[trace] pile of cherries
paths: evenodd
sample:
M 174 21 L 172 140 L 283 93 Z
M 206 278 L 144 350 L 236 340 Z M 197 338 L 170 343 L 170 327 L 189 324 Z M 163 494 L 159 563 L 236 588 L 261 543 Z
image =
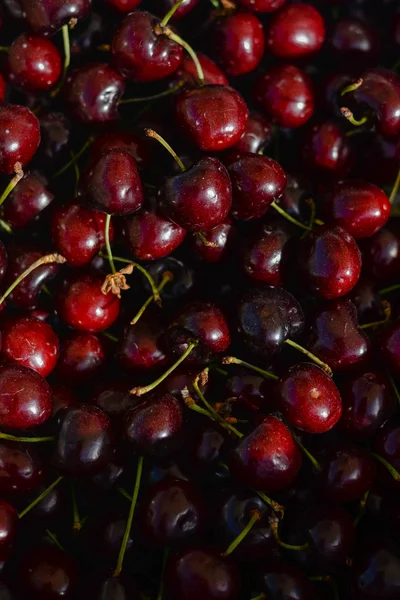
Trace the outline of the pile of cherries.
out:
M 400 599 L 400 8 L 398 0 L 53 0 L 1 0 L 0 15 L 0 600 L 396 600 Z

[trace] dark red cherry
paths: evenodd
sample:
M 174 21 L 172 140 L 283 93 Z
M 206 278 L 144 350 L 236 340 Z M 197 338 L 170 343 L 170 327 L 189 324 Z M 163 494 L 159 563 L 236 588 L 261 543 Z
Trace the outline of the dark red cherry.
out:
M 252 353 L 268 357 L 280 351 L 285 340 L 289 338 L 296 338 L 302 331 L 304 327 L 304 316 L 302 308 L 295 298 L 288 292 L 281 288 L 266 286 L 253 289 L 244 294 L 239 303 L 238 310 L 238 326 L 240 337 Z
M 51 0 L 51 3 L 46 0 L 20 0 L 22 11 L 22 15 L 29 25 L 31 29 L 40 34 L 52 34 L 63 26 L 67 24 L 73 19 L 81 19 L 90 11 L 92 0 L 71 0 L 66 3 L 62 0 Z
M 280 8 L 285 4 L 286 0 L 238 0 L 237 4 L 245 9 L 253 12 L 268 13 L 276 11 Z
M 324 177 L 339 178 L 347 174 L 353 166 L 354 158 L 348 137 L 346 137 L 345 133 L 336 123 L 329 121 L 320 121 L 309 127 L 305 132 L 301 149 L 301 154 L 304 166 L 308 170 L 316 173 Z
M 4 244 L 0 239 L 0 284 L 4 278 L 7 269 L 8 259 L 7 252 Z
M 158 458 L 163 458 L 175 452 L 181 446 L 184 429 L 182 403 L 169 393 L 159 396 L 151 397 L 138 401 L 136 405 L 128 410 L 124 419 L 124 426 L 125 438 L 130 445 L 138 454 Z
M 334 299 L 346 295 L 355 285 L 360 277 L 361 269 L 361 255 L 358 247 L 353 237 L 340 226 L 323 226 L 311 232 L 302 240 L 299 251 L 298 263 L 301 280 L 314 294 L 325 299 Z
M 400 272 L 400 236 L 395 228 L 387 226 L 381 229 L 370 238 L 364 241 L 360 247 L 362 252 L 363 269 L 373 280 L 380 281 L 389 280 L 394 277 L 397 277 Z
M 229 148 L 238 142 L 245 130 L 248 117 L 248 109 L 243 99 L 237 91 L 230 87 L 218 85 L 206 85 L 196 89 L 183 90 L 177 96 L 175 102 L 175 121 L 189 140 L 202 150 L 211 152 Z
M 173 20 L 177 20 L 182 18 L 189 14 L 198 3 L 201 0 L 183 0 L 182 4 L 177 10 L 172 17 Z M 171 9 L 177 2 L 174 0 L 164 0 L 165 12 Z
M 128 150 L 114 148 L 103 154 L 97 162 L 92 165 L 83 177 L 81 189 L 86 202 L 93 208 L 114 215 L 126 215 L 136 211 L 141 207 L 143 200 L 143 193 L 141 181 L 138 173 L 136 161 Z
M 10 83 L 20 88 L 25 91 L 34 92 L 47 91 L 53 87 L 60 77 L 62 69 L 61 57 L 59 52 L 55 45 L 50 41 L 42 37 L 27 34 L 23 34 L 14 40 L 8 52 L 8 76 Z
M 151 486 L 141 504 L 141 510 L 139 519 L 140 531 L 146 542 L 154 546 L 165 547 L 178 547 L 197 541 L 205 529 L 206 510 L 204 500 L 200 492 L 193 483 L 187 481 L 167 478 Z
M 112 560 L 114 563 L 117 559 L 126 527 L 126 509 L 123 514 L 118 510 L 107 507 L 106 511 L 102 512 L 88 523 L 83 541 L 87 547 L 87 553 L 98 561 L 99 559 L 103 562 Z M 130 558 L 135 550 L 135 544 L 132 533 L 128 538 L 126 558 Z M 102 573 L 104 577 L 105 570 L 103 565 Z
M 206 55 L 201 53 L 197 53 L 197 57 L 203 71 L 204 79 L 204 83 L 208 85 L 228 85 L 229 83 L 225 73 Z M 184 56 L 184 57 L 180 66 L 175 73 L 175 78 L 179 81 L 184 81 L 193 88 L 198 86 L 198 76 L 195 63 L 190 56 Z
M 337 20 L 334 24 L 329 36 L 328 43 L 331 54 L 334 61 L 339 61 L 347 66 L 350 64 L 356 66 L 373 64 L 377 57 L 379 49 L 379 39 L 373 26 L 366 21 L 356 18 L 349 17 Z
M 232 474 L 241 484 L 267 493 L 284 489 L 291 485 L 297 476 L 301 466 L 302 460 L 301 453 L 289 430 L 283 422 L 273 415 L 266 417 L 252 432 L 241 439 L 228 457 L 228 466 Z
M 333 302 L 327 303 L 319 309 L 313 315 L 311 326 L 308 349 L 322 360 L 328 363 L 334 371 L 348 370 L 363 365 L 370 358 L 371 350 L 371 343 L 369 339 L 358 326 L 357 319 L 357 311 L 355 305 L 349 300 L 340 300 Z
M 93 600 L 141 600 L 140 594 L 137 590 L 132 580 L 123 573 L 122 576 L 115 577 L 104 573 L 104 568 L 101 568 L 93 573 L 88 579 L 83 587 L 83 592 L 81 597 L 80 595 L 81 600 L 89 597 Z M 109 4 L 116 3 L 121 4 L 121 0 L 109 0 Z
M 13 230 L 22 229 L 32 222 L 53 200 L 54 196 L 47 188 L 47 180 L 39 173 L 33 172 L 25 175 L 7 198 L 7 200 L 4 205 L 4 219 L 9 223 Z
M 161 282 L 166 272 L 172 273 L 173 279 L 165 287 L 162 291 L 162 296 L 163 304 L 170 303 L 174 309 L 178 300 L 186 296 L 192 291 L 196 281 L 194 269 L 185 262 L 185 263 L 171 256 L 165 258 L 154 262 L 149 265 L 148 270 L 153 279 L 158 286 Z M 153 294 L 146 278 L 144 282 L 145 291 L 149 294 Z
M 220 600 L 236 600 L 240 590 L 240 576 L 238 570 L 228 557 L 223 556 L 213 548 L 207 547 L 194 547 L 182 551 L 169 557 L 165 571 L 165 585 L 167 594 L 175 600 Z
M 61 410 L 66 407 L 71 405 L 75 405 L 79 404 L 78 399 L 75 393 L 68 387 L 58 384 L 52 383 L 51 387 L 53 402 L 53 407 L 52 418 Z
M 3 499 L 0 499 L 0 559 L 3 561 L 9 556 L 13 548 L 18 525 L 18 515 L 14 507 Z
M 2 357 L 38 372 L 41 376 L 46 377 L 51 373 L 55 366 L 58 359 L 59 349 L 58 337 L 50 325 L 34 317 L 27 316 L 14 319 L 6 322 L 2 330 Z
M 42 463 L 39 456 L 31 444 L 29 446 L 1 440 L 0 447 L 0 494 L 24 494 L 36 488 L 42 482 L 44 475 Z
M 54 465 L 62 472 L 74 476 L 85 476 L 94 474 L 104 468 L 112 459 L 114 452 L 114 437 L 111 422 L 104 412 L 94 406 L 88 404 L 79 406 L 70 406 L 59 412 L 58 419 L 58 428 L 52 460 Z
M 272 124 L 269 120 L 259 113 L 254 111 L 250 111 L 246 127 L 239 141 L 232 147 L 231 152 L 246 153 L 251 152 L 256 154 L 262 151 L 270 142 L 272 138 Z
M 397 575 L 400 568 L 400 553 L 396 544 L 390 539 L 377 539 L 370 536 L 362 546 L 355 558 L 351 574 L 351 583 L 350 592 L 353 598 L 360 600 L 379 600 L 382 596 L 393 600 L 400 594 L 400 584 Z
M 123 337 L 118 346 L 117 354 L 119 362 L 124 369 L 128 371 L 140 371 L 162 366 L 166 364 L 167 358 L 162 343 L 163 330 L 160 319 L 157 313 L 148 312 L 144 315 L 137 324 L 126 327 Z
M 259 19 L 250 13 L 242 12 L 237 12 L 221 18 L 215 23 L 212 34 L 212 47 L 213 53 L 225 73 L 229 76 L 239 76 L 253 71 L 259 65 L 264 53 L 264 34 L 262 25 Z
M 391 207 L 388 197 L 381 189 L 374 185 L 361 180 L 346 180 L 338 183 L 328 191 L 323 202 L 324 218 L 327 223 L 335 223 L 343 228 L 356 239 L 372 236 L 374 234 L 385 225 L 390 215 Z
M 53 545 L 46 545 L 33 546 L 23 557 L 19 566 L 18 579 L 21 587 L 27 596 L 33 600 L 55 600 L 59 598 L 71 598 L 75 590 L 78 578 L 78 571 L 77 566 L 73 560 L 63 551 Z
M 0 106 L 0 173 L 9 174 L 13 173 L 17 162 L 23 166 L 29 162 L 35 154 L 40 142 L 40 128 L 38 119 L 27 107 L 11 104 L 4 104 Z
M 354 100 L 359 106 L 359 110 L 364 112 L 368 111 L 376 122 L 378 131 L 385 136 L 394 136 L 400 134 L 400 79 L 394 72 L 381 68 L 375 68 L 364 72 L 362 76 L 362 85 L 354 91 L 353 96 Z
M 183 364 L 171 373 L 164 381 L 161 385 L 162 391 L 175 396 L 178 400 L 182 398 L 182 391 L 186 386 L 190 392 L 190 394 L 197 402 L 199 399 L 197 393 L 193 386 L 194 379 L 198 374 L 198 369 L 196 366 Z M 199 382 L 199 388 L 204 395 L 207 391 L 208 387 L 208 382 Z
M 143 0 L 105 0 L 106 3 L 112 8 L 116 10 L 121 13 L 128 13 L 135 9 L 141 2 Z
M 42 493 L 47 492 L 43 498 L 28 511 L 24 518 L 32 524 L 38 523 L 42 524 L 51 522 L 55 523 L 58 518 L 59 520 L 66 511 L 68 498 L 65 492 L 65 486 L 57 484 L 50 492 L 48 489 L 49 485 L 54 482 L 54 473 L 52 480 L 46 479 L 42 482 L 30 493 L 20 497 L 18 506 L 24 509 L 36 500 Z
M 102 155 L 107 153 L 112 149 L 126 150 L 131 153 L 137 164 L 138 168 L 144 168 L 150 161 L 150 151 L 145 137 L 131 131 L 117 130 L 112 129 L 97 137 L 90 148 L 89 163 L 95 163 L 100 159 Z
M 26 367 L 15 364 L 5 364 L 0 367 L 0 426 L 12 429 L 23 429 L 35 427 L 45 422 L 52 415 L 52 396 L 50 387 L 44 378 L 36 372 Z
M 235 398 L 235 402 L 247 409 L 256 412 L 271 405 L 272 397 L 271 391 L 275 385 L 270 381 L 266 381 L 263 377 L 244 369 L 235 376 L 229 378 L 226 383 L 226 394 L 228 398 Z M 275 396 L 275 390 L 273 392 Z
M 266 593 L 269 600 L 316 600 L 312 584 L 308 578 L 302 571 L 292 564 L 279 561 L 272 561 L 268 560 L 263 562 L 259 577 L 262 591 Z
M 306 56 L 315 53 L 320 50 L 325 38 L 325 26 L 323 16 L 310 4 L 302 3 L 292 5 L 288 5 L 274 15 L 267 28 L 266 39 L 266 48 L 275 56 L 282 58 L 291 59 Z
M 350 298 L 356 306 L 357 310 L 359 323 L 363 325 L 377 321 L 384 320 L 385 316 L 384 309 L 385 307 L 382 303 L 382 299 L 379 293 L 377 283 L 373 283 L 370 279 L 362 275 L 361 276 L 358 282 L 351 292 Z
M 285 173 L 278 163 L 272 159 L 264 156 L 250 153 L 242 154 L 233 162 L 229 163 L 228 170 L 232 183 L 232 192 L 233 198 L 232 209 L 232 213 L 235 218 L 242 220 L 257 219 L 263 216 L 272 202 L 278 198 L 283 192 L 287 182 Z
M 342 416 L 338 426 L 347 434 L 352 437 L 367 438 L 373 437 L 383 423 L 389 419 L 395 411 L 396 405 L 390 383 L 386 376 L 379 371 L 370 369 L 353 375 L 344 384 L 339 386 L 343 407 Z
M 69 142 L 71 130 L 71 125 L 69 121 L 63 113 L 55 112 L 49 112 L 40 117 L 41 141 L 39 152 L 43 154 L 47 161 L 48 160 L 54 161 L 60 158 L 66 150 Z
M 101 339 L 93 333 L 81 332 L 71 332 L 62 340 L 59 359 L 56 371 L 57 377 L 67 385 L 79 385 L 91 380 L 101 375 L 106 363 L 105 349 Z
M 236 239 L 236 229 L 232 220 L 229 216 L 223 222 L 219 224 L 211 230 L 203 233 L 204 237 L 211 245 L 206 245 L 202 239 L 198 236 L 192 236 L 191 241 L 194 252 L 197 258 L 207 263 L 216 263 L 226 258 Z
M 118 317 L 120 306 L 120 301 L 117 296 L 111 293 L 104 294 L 101 290 L 103 279 L 102 275 L 94 271 L 82 273 L 72 273 L 65 283 L 64 287 L 59 293 L 57 301 L 57 310 L 62 320 L 70 326 L 80 330 L 91 332 L 98 332 L 109 328 Z
M 161 22 L 158 18 L 145 11 L 136 11 L 126 16 L 119 26 L 113 38 L 111 48 L 113 63 L 118 72 L 127 79 L 139 82 L 145 82 L 158 80 L 173 74 L 179 66 L 183 57 L 183 48 L 161 31 L 157 32 Z
M 272 218 L 263 223 L 251 238 L 245 250 L 242 261 L 242 266 L 246 274 L 255 282 L 263 282 L 269 285 L 279 287 L 283 286 L 284 269 L 287 262 L 289 250 L 288 242 L 293 236 L 293 228 L 286 223 L 283 219 Z
M 0 77 L 0 102 L 4 103 L 6 88 L 6 83 L 3 76 L 1 74 Z
M 400 136 L 393 137 L 389 138 L 380 134 L 375 131 L 365 132 L 365 141 L 359 149 L 360 153 L 359 159 L 360 175 L 366 179 L 372 181 L 378 185 L 388 184 L 392 186 L 397 176 L 400 152 Z
M 232 189 L 230 179 L 227 171 L 223 164 L 215 158 L 205 157 L 186 171 L 167 178 L 162 186 L 159 203 L 160 208 L 173 222 L 190 231 L 199 232 L 210 230 L 222 222 L 227 216 L 231 207 L 232 197 Z
M 276 405 L 278 409 L 290 425 L 294 427 L 310 433 L 323 433 L 330 430 L 339 421 L 342 411 L 341 397 L 338 390 L 331 378 L 317 365 L 309 363 L 301 363 L 290 368 L 288 372 L 280 378 L 277 389 Z
M 124 414 L 126 410 L 135 404 L 135 399 L 133 395 L 129 393 L 130 387 L 126 381 L 115 380 L 117 381 L 106 382 L 102 381 L 95 388 L 90 397 L 90 403 L 98 407 L 112 419 L 118 418 Z
M 254 98 L 267 115 L 283 127 L 295 128 L 300 127 L 306 123 L 311 117 L 314 111 L 314 106 L 315 102 L 313 85 L 311 80 L 305 71 L 293 65 L 280 65 L 271 68 L 257 80 L 254 92 Z
M 397 375 L 400 374 L 400 323 L 398 320 L 388 326 L 388 327 L 380 337 L 379 344 L 379 348 L 383 362 Z
M 99 123 L 116 120 L 118 119 L 118 104 L 124 92 L 125 86 L 124 79 L 106 63 L 96 63 L 83 66 L 71 73 L 67 79 L 65 95 L 69 114 L 78 121 L 86 123 Z

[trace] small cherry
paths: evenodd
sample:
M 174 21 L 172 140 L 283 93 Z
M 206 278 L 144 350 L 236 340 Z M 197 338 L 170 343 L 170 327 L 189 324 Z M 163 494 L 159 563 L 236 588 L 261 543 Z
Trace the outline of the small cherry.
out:
M 104 369 L 106 361 L 106 354 L 104 346 L 101 339 L 93 333 L 81 331 L 79 332 L 71 332 L 62 340 L 59 358 L 56 369 L 56 374 L 58 379 L 68 385 L 81 385 L 98 377 Z
M 125 414 L 127 409 L 134 405 L 135 401 L 131 394 L 129 392 L 129 385 L 124 381 L 117 380 L 113 381 L 102 382 L 95 387 L 90 397 L 90 403 L 98 407 L 113 420 L 118 419 Z
M 23 229 L 39 217 L 40 213 L 50 205 L 55 196 L 48 190 L 46 178 L 37 172 L 32 172 L 25 175 L 21 180 L 18 185 L 10 194 L 5 202 L 3 212 L 4 218 L 13 230 Z
M 285 562 L 278 560 L 272 561 L 271 560 L 263 562 L 259 575 L 261 589 L 267 596 L 270 600 L 280 600 L 284 598 L 288 600 L 315 600 L 315 596 L 312 584 L 304 572 L 291 563 Z
M 324 42 L 325 36 L 325 26 L 323 17 L 311 4 L 301 3 L 292 5 L 288 5 L 274 15 L 267 28 L 266 39 L 266 47 L 274 56 L 287 59 L 295 59 L 309 55 L 318 52 L 321 48 Z
M 112 8 L 120 13 L 129 13 L 135 9 L 140 4 L 142 0 L 105 0 L 108 5 Z
M 330 52 L 335 63 L 338 61 L 345 64 L 359 67 L 374 64 L 378 56 L 380 43 L 377 33 L 372 24 L 358 18 L 348 17 L 337 20 L 334 24 L 329 36 L 328 43 Z
M 400 555 L 397 546 L 390 537 L 386 539 L 382 536 L 377 537 L 369 536 L 363 545 L 361 551 L 356 557 L 352 570 L 352 574 L 350 584 L 350 592 L 354 597 L 365 598 L 375 598 L 380 595 L 385 594 L 387 598 L 394 598 L 400 593 L 400 587 L 398 579 L 396 575 L 400 566 Z
M 10 47 L 8 54 L 8 74 L 9 82 L 24 91 L 33 92 L 47 91 L 53 87 L 61 76 L 62 70 L 61 56 L 55 45 L 49 40 L 39 36 L 26 34 L 23 34 L 16 38 Z
M 8 442 L 1 440 L 0 445 L 0 494 L 24 494 L 38 487 L 42 481 L 44 476 L 44 471 L 41 459 L 34 449 L 32 449 L 32 444 L 27 444 Z
M 384 226 L 371 237 L 364 241 L 360 246 L 362 254 L 363 268 L 364 272 L 375 281 L 386 281 L 398 276 L 400 269 L 400 236 L 395 227 L 388 226 Z
M 358 282 L 351 292 L 350 298 L 357 308 L 359 325 L 367 325 L 376 322 L 385 320 L 388 307 L 387 303 L 383 300 L 377 288 L 378 288 L 377 284 L 373 283 L 371 279 L 361 275 L 361 276 Z

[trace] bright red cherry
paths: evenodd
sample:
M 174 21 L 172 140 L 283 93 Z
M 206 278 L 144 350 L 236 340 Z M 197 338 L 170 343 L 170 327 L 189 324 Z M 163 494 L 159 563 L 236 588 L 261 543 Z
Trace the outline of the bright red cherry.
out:
M 232 153 L 244 153 L 251 152 L 256 154 L 262 151 L 270 142 L 272 138 L 272 123 L 262 115 L 252 110 L 249 115 L 245 130 L 240 139 L 231 149 Z
M 112 8 L 116 10 L 121 13 L 128 13 L 132 11 L 140 4 L 142 0 L 105 0 L 106 3 Z
M 232 220 L 229 216 L 226 220 L 219 224 L 210 231 L 203 233 L 206 241 L 211 243 L 211 245 L 204 244 L 204 241 L 197 236 L 193 236 L 191 240 L 192 247 L 197 258 L 208 263 L 216 263 L 226 258 L 236 238 L 236 229 Z
M 397 136 L 400 132 L 400 78 L 392 71 L 381 68 L 367 70 L 362 76 L 362 84 L 354 91 L 353 96 L 355 101 L 364 112 L 367 109 L 377 123 L 377 130 L 385 136 Z
M 113 149 L 126 150 L 132 154 L 139 168 L 143 168 L 149 164 L 150 160 L 150 152 L 146 137 L 135 132 L 113 129 L 98 136 L 90 147 L 89 164 L 95 163 L 100 159 L 102 155 L 107 153 Z
M 315 53 L 320 50 L 325 38 L 325 26 L 323 17 L 312 5 L 304 3 L 286 5 L 282 10 L 275 14 L 272 19 L 267 28 L 266 39 L 266 46 L 273 55 L 282 58 L 290 59 L 302 57 Z
M 23 106 L 8 104 L 0 105 L 0 173 L 9 174 L 13 173 L 17 162 L 23 166 L 29 162 L 35 154 L 40 142 L 40 131 L 39 122 L 36 116 L 27 108 Z
M 182 18 L 189 14 L 192 9 L 198 4 L 200 0 L 183 0 L 181 5 L 174 14 L 171 19 L 173 20 L 177 20 Z M 173 7 L 177 2 L 177 0 L 163 0 L 165 7 L 165 12 Z
M 142 317 L 139 322 L 133 325 L 129 325 L 125 330 L 123 339 L 119 341 L 119 346 L 117 352 L 119 362 L 124 369 L 128 371 L 145 371 L 152 368 L 161 367 L 167 363 L 167 356 L 163 348 L 162 339 L 163 329 L 158 314 L 149 312 Z
M 64 0 L 51 0 L 51 3 L 46 0 L 20 0 L 20 4 L 22 9 L 22 16 L 27 22 L 32 30 L 41 34 L 52 34 L 71 21 L 71 19 L 81 19 L 88 13 L 91 7 L 92 0 L 69 0 L 67 4 Z
M 8 75 L 10 83 L 26 91 L 33 92 L 47 91 L 53 87 L 60 77 L 62 69 L 61 57 L 59 52 L 52 42 L 42 37 L 27 34 L 23 34 L 15 39 L 8 52 Z
M 9 223 L 13 230 L 22 229 L 32 222 L 53 201 L 54 196 L 47 188 L 47 181 L 43 176 L 36 172 L 32 172 L 25 175 L 7 198 L 7 200 L 4 205 L 4 219 Z

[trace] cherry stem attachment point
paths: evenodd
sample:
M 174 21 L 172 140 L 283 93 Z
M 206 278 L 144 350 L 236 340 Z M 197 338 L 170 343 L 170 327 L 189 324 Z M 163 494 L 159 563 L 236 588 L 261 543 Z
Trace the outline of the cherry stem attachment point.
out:
M 179 45 L 183 47 L 192 59 L 196 67 L 197 77 L 199 81 L 200 86 L 204 86 L 204 73 L 202 67 L 198 58 L 195 52 L 191 46 L 171 29 L 169 26 L 162 28 L 160 27 L 162 33 L 170 39 Z
M 227 356 L 222 359 L 222 364 L 227 365 L 236 364 L 250 369 L 256 372 L 264 377 L 264 378 L 273 380 L 278 381 L 279 377 L 272 373 L 261 368 L 251 364 L 238 358 L 231 356 Z
M 10 441 L 18 442 L 23 443 L 34 443 L 51 442 L 55 440 L 55 436 L 33 437 L 21 437 L 8 434 L 0 432 L 0 439 L 4 439 Z
M 2 205 L 8 196 L 16 186 L 22 178 L 23 178 L 24 174 L 21 163 L 16 162 L 14 166 L 14 172 L 15 174 L 5 189 L 3 193 L 0 198 L 0 206 Z
M 113 574 L 114 577 L 118 577 L 122 571 L 123 563 L 127 547 L 132 526 L 133 518 L 139 492 L 142 474 L 143 466 L 143 458 L 141 455 L 138 459 L 135 484 L 133 495 L 131 501 L 130 509 L 124 534 L 118 558 L 116 567 Z
M 400 184 L 400 170 L 399 168 L 396 179 L 390 194 L 389 199 L 390 203 L 394 203 L 393 202 L 397 194 Z
M 233 552 L 245 538 L 251 530 L 256 523 L 262 518 L 260 512 L 256 510 L 252 510 L 250 514 L 251 518 L 245 527 L 236 538 L 232 542 L 227 549 L 223 554 L 223 556 L 228 556 L 233 553 Z
M 109 233 L 110 229 L 111 215 L 107 213 L 105 223 L 105 232 L 104 230 L 105 238 L 105 243 L 109 262 L 112 273 L 115 274 L 116 270 L 112 253 L 110 242 Z
M 354 91 L 358 89 L 363 83 L 363 79 L 361 78 L 360 78 L 354 82 L 355 83 L 350 84 L 344 88 L 343 89 L 340 94 L 342 96 L 346 95 L 346 94 Z
M 256 491 L 257 494 L 261 499 L 264 503 L 271 507 L 273 511 L 278 514 L 281 520 L 284 516 L 285 511 L 285 507 L 281 505 L 274 500 L 272 499 L 264 493 L 259 491 Z
M 320 464 L 317 460 L 307 449 L 302 443 L 299 439 L 297 435 L 292 431 L 294 430 L 290 430 L 293 438 L 296 443 L 307 458 L 309 459 L 313 466 L 316 472 L 320 473 L 322 470 L 322 468 Z
M 400 473 L 386 460 L 378 454 L 374 452 L 370 452 L 371 456 L 373 457 L 384 466 L 396 481 L 400 481 Z
M 134 103 L 146 102 L 159 99 L 171 95 L 180 89 L 184 86 L 184 81 L 179 81 L 176 85 L 160 93 L 145 97 L 133 98 L 123 99 L 119 101 L 119 105 L 122 105 Z
M 171 155 L 174 159 L 180 168 L 182 172 L 186 171 L 184 164 L 172 148 L 164 138 L 163 138 L 156 132 L 153 129 L 145 128 L 145 132 L 147 136 L 157 140 Z
M 30 504 L 22 511 L 18 513 L 18 517 L 21 518 L 26 515 L 26 514 L 46 497 L 60 482 L 63 478 L 61 475 L 58 479 L 57 479 L 47 488 Z
M 279 520 L 271 518 L 270 523 L 271 530 L 274 537 L 279 546 L 287 550 L 298 551 L 302 551 L 308 549 L 309 545 L 310 544 L 306 543 L 301 545 L 294 545 L 283 542 L 280 538 L 279 533 Z
M 285 343 L 291 346 L 304 354 L 311 360 L 321 368 L 326 372 L 331 378 L 333 375 L 332 369 L 326 363 L 322 361 L 316 356 L 308 350 L 290 339 L 285 339 Z
M 147 299 L 139 310 L 134 317 L 130 323 L 131 325 L 135 325 L 140 319 L 144 313 L 147 308 L 154 299 L 154 294 Z M 167 284 L 173 280 L 173 274 L 170 272 L 164 272 L 160 285 L 156 289 L 159 294 Z
M 81 156 L 89 147 L 92 143 L 93 143 L 94 139 L 93 137 L 89 137 L 89 138 L 82 147 L 71 159 L 68 163 L 61 168 L 53 175 L 53 179 L 57 178 L 63 174 L 65 172 L 78 161 Z
M 345 118 L 353 125 L 357 127 L 364 125 L 368 120 L 369 119 L 365 116 L 358 120 L 356 119 L 355 118 L 352 112 L 349 108 L 345 107 L 340 107 L 340 111 Z
M 283 217 L 290 222 L 298 227 L 299 227 L 307 231 L 311 231 L 311 227 L 305 225 L 293 217 L 283 209 L 274 201 L 269 205 L 273 208 Z
M 208 240 L 207 239 L 203 233 L 199 232 L 195 232 L 195 234 L 201 241 L 206 247 L 211 247 L 215 248 L 218 247 L 218 244 L 213 242 L 211 242 Z

